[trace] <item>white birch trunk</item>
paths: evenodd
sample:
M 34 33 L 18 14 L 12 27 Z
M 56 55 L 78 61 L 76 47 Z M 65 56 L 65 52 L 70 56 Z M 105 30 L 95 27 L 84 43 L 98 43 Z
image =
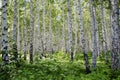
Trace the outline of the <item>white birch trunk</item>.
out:
M 75 31 L 74 44 L 74 54 L 76 54 L 78 45 L 77 46 L 78 42 L 78 33 L 77 35 L 78 31 L 78 27 L 77 18 L 77 13 L 76 15 L 77 11 L 77 2 L 79 1 L 76 0 L 74 3 L 75 7 L 74 5 L 75 9 L 74 13 L 75 11 L 74 23 L 75 27 Z
M 2 65 L 5 65 L 8 61 L 8 38 L 7 34 L 8 32 L 7 33 L 8 28 L 7 23 L 7 8 L 8 0 L 2 0 Z
M 64 8 L 63 9 L 63 17 L 62 15 L 63 20 L 62 31 L 62 43 L 63 45 L 62 46 L 64 54 L 66 53 L 66 48 L 65 35 L 65 19 Z
M 46 18 L 45 20 L 46 16 L 46 12 L 45 7 L 46 3 L 44 1 L 43 3 L 43 54 L 46 58 L 46 20 L 45 22 Z
M 97 32 L 95 22 L 94 16 L 95 17 L 94 15 L 93 8 L 91 4 L 93 3 L 91 2 L 93 1 L 89 0 L 89 4 L 90 14 L 91 20 L 92 34 L 92 42 L 93 40 L 92 45 L 93 50 L 92 53 L 92 65 L 93 69 L 96 69 L 96 63 L 97 59 L 96 61 L 97 56 L 97 52 L 98 54 L 97 49 L 97 36 L 96 38 Z
M 27 28 L 26 15 L 26 0 L 24 0 L 24 5 L 25 3 L 24 8 L 25 6 L 24 13 L 24 60 L 26 60 L 27 50 L 27 30 L 26 26 Z
M 71 13 L 71 9 L 70 2 L 72 1 L 68 0 L 67 0 L 68 6 L 68 26 L 69 38 L 69 49 L 70 57 L 71 61 L 73 61 L 73 57 L 72 44 L 72 26 L 71 15 L 72 17 Z
M 81 0 L 78 0 L 78 6 L 79 12 L 80 26 L 80 34 L 82 35 L 80 35 L 82 46 L 83 51 L 84 55 L 85 64 L 86 68 L 86 73 L 90 73 L 90 67 L 87 53 L 87 48 L 86 50 L 87 46 L 86 48 L 86 43 L 84 31 L 83 25 L 82 12 L 81 4 Z
M 102 29 L 103 39 L 103 43 L 104 51 L 105 59 L 106 63 L 108 63 L 108 59 L 107 50 L 108 50 L 107 45 L 107 38 L 106 37 L 107 33 L 105 32 L 107 32 L 106 27 L 105 17 L 104 19 L 105 15 L 104 17 L 105 13 L 104 12 L 103 2 L 102 4 L 103 0 L 100 0 L 101 5 L 100 4 L 101 16 L 102 21 L 101 19 L 102 25 Z
M 20 50 L 20 46 L 21 48 L 20 43 L 20 15 L 19 6 L 19 2 L 18 5 L 18 14 L 17 18 L 18 16 L 18 20 L 17 33 L 17 48 L 19 52 Z
M 49 41 L 50 47 L 49 45 L 50 49 L 50 58 L 51 60 L 53 51 L 52 42 L 52 11 L 51 2 L 50 5 L 50 18 L 49 31 L 50 35 L 49 37 Z
M 36 2 L 37 6 L 36 4 L 37 8 L 38 18 L 38 29 L 37 27 L 38 35 L 38 39 L 39 43 L 38 47 L 39 51 L 40 55 L 39 53 L 40 59 L 42 59 L 43 50 L 42 45 L 42 39 L 41 38 L 43 37 L 41 37 L 40 24 L 40 7 L 37 5 L 39 5 L 38 2 L 40 0 L 37 0 Z
M 94 21 L 93 19 L 94 22 L 96 33 L 97 46 L 97 56 L 99 56 L 99 48 L 100 50 L 99 42 L 99 38 L 98 25 L 97 19 L 96 16 L 97 18 L 96 13 L 96 0 L 91 1 L 93 2 L 93 11 L 94 19 L 93 17 Z
M 17 0 L 14 0 L 14 23 L 13 27 L 14 25 L 13 30 L 14 34 L 13 35 L 14 39 L 13 37 L 14 41 L 13 47 L 14 53 L 14 58 L 17 62 L 18 58 L 17 45 Z
M 33 31 L 34 27 L 33 16 L 33 11 L 32 13 L 33 9 L 33 4 L 32 0 L 30 0 L 30 62 L 32 65 L 33 61 Z
M 118 22 L 119 24 L 118 19 L 119 16 L 118 15 L 119 13 L 117 9 L 118 9 L 118 4 L 119 0 L 112 0 L 112 22 L 113 34 L 112 47 L 112 56 L 111 54 L 112 65 L 111 66 L 113 70 L 117 70 L 118 69 L 118 65 L 119 61 L 118 63 L 119 48 L 119 29 L 118 26 L 119 26 Z

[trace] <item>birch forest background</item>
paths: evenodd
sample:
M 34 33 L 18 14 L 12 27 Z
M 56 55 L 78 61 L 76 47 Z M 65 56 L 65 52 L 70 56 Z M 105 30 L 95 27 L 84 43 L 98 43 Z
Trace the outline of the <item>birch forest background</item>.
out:
M 0 54 L 0 80 L 120 80 L 120 0 L 0 0 L 0 49 L 1 47 Z

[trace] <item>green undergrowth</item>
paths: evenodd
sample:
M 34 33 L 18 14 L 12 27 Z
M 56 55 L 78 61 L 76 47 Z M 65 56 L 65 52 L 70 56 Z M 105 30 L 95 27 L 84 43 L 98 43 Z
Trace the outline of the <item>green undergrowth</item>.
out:
M 83 54 L 77 54 L 73 57 L 75 58 L 73 62 L 72 63 L 69 59 L 69 54 L 64 54 L 61 52 L 53 54 L 53 59 L 45 58 L 41 60 L 36 57 L 34 58 L 34 62 L 33 64 L 29 64 L 27 61 L 21 60 L 20 61 L 19 66 L 16 67 L 14 62 L 10 64 L 8 64 L 3 70 L 3 66 L 0 70 L 0 80 L 120 80 L 120 75 L 119 77 L 120 72 L 118 71 L 116 75 L 117 76 L 112 76 L 112 71 L 110 70 L 110 66 L 105 64 L 104 59 L 100 58 L 98 59 L 97 63 L 97 67 L 96 71 L 92 70 L 92 67 L 91 70 L 92 72 L 90 74 L 86 74 L 85 72 L 85 68 L 83 58 Z M 90 66 L 91 64 L 91 53 L 89 53 L 89 54 Z

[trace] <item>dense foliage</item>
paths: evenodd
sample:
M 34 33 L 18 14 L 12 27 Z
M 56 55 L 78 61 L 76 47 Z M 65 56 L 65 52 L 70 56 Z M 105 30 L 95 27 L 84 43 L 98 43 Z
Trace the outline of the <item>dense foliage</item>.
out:
M 92 70 L 93 71 L 89 74 L 86 74 L 85 71 L 85 69 L 83 57 L 82 53 L 78 53 L 75 57 L 74 63 L 69 61 L 69 56 L 68 54 L 64 55 L 64 53 L 58 52 L 60 53 L 56 53 L 52 56 L 54 56 L 54 59 L 49 59 L 49 58 L 41 60 L 39 60 L 37 56 L 36 56 L 34 64 L 29 64 L 28 62 L 21 60 L 20 59 L 20 63 L 18 67 L 16 67 L 14 63 L 9 64 L 4 67 L 1 67 L 0 72 L 0 80 L 119 80 L 120 78 L 120 72 L 118 71 L 116 75 L 113 76 L 109 65 L 106 65 L 103 58 L 103 56 L 102 54 L 98 60 L 98 63 L 96 71 Z M 91 57 L 91 53 L 89 53 L 89 57 Z M 90 58 L 90 62 L 91 64 L 91 60 Z M 2 69 L 5 68 L 4 70 Z

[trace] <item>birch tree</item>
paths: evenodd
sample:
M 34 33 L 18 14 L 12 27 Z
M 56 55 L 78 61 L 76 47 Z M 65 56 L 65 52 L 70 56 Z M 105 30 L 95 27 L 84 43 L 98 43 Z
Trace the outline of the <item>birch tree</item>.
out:
M 37 0 L 36 2 L 37 6 L 36 4 L 37 8 L 38 14 L 38 29 L 37 27 L 38 31 L 38 34 L 39 46 L 38 45 L 40 55 L 40 59 L 42 59 L 43 50 L 42 45 L 42 39 L 41 38 L 43 37 L 41 37 L 40 24 L 40 9 L 38 5 L 38 1 L 40 0 Z
M 24 11 L 24 60 L 26 60 L 27 50 L 27 31 L 26 26 L 27 28 L 26 15 L 26 0 L 24 0 L 24 8 L 25 6 Z
M 101 13 L 101 17 L 102 21 L 101 19 L 102 24 L 102 28 L 103 40 L 103 44 L 104 50 L 105 60 L 107 64 L 108 62 L 108 57 L 107 52 L 108 48 L 107 47 L 107 42 L 106 33 L 107 29 L 106 31 L 106 24 L 104 16 L 105 18 L 104 14 L 105 16 L 103 4 L 103 0 L 100 0 L 100 4 L 101 2 L 100 7 Z
M 110 37 L 110 43 L 109 48 L 110 46 L 110 52 L 113 52 L 111 51 L 112 49 L 112 41 L 113 35 L 112 22 L 112 12 L 111 8 L 112 4 L 111 6 L 111 0 L 108 0 L 109 8 L 110 6 L 109 15 L 109 25 L 110 23 L 109 27 Z
M 17 46 L 17 0 L 14 0 L 14 23 L 13 27 L 14 25 L 13 29 L 14 33 L 13 38 L 14 36 L 13 40 L 14 39 L 13 49 L 14 53 L 14 58 L 17 62 L 18 57 Z
M 75 11 L 74 15 L 75 13 L 74 17 L 74 21 L 75 29 L 73 30 L 75 30 L 74 34 L 75 32 L 74 43 L 74 54 L 76 54 L 77 50 L 77 48 L 78 44 L 77 46 L 78 40 L 78 28 L 77 17 L 78 17 L 76 13 L 77 13 L 77 2 L 79 1 L 75 0 L 74 5 L 75 9 L 74 7 L 75 10 L 74 13 Z
M 119 41 L 119 27 L 118 29 L 119 24 L 118 17 L 119 17 L 118 4 L 119 0 L 112 0 L 112 22 L 113 34 L 112 47 L 112 56 L 111 54 L 112 65 L 111 66 L 113 70 L 117 70 L 118 69 L 118 65 L 119 61 L 118 63 L 119 48 L 119 43 L 118 45 Z
M 67 0 L 68 6 L 68 26 L 69 38 L 69 49 L 70 57 L 71 61 L 73 61 L 73 57 L 72 44 L 72 26 L 71 15 L 72 17 L 71 12 L 71 7 L 70 2 L 72 1 L 68 0 Z
M 33 11 L 32 13 L 33 9 L 33 4 L 32 0 L 30 0 L 30 63 L 33 63 L 33 28 L 34 24 L 33 19 Z
M 92 65 L 93 69 L 96 69 L 96 64 L 97 52 L 98 54 L 97 49 L 97 39 L 96 34 L 97 36 L 96 32 L 97 33 L 95 22 L 95 18 L 92 5 L 92 0 L 89 0 L 89 4 L 90 16 L 91 20 L 92 34 L 92 49 L 93 47 L 92 56 Z
M 2 0 L 2 65 L 5 65 L 8 61 L 8 39 L 7 35 L 8 31 L 7 33 L 8 28 L 7 23 L 7 8 L 8 0 Z
M 96 0 L 92 0 L 93 5 L 92 3 L 93 7 L 92 5 L 93 8 L 93 12 L 94 18 L 93 16 L 94 21 L 93 19 L 94 22 L 96 33 L 97 46 L 97 56 L 99 56 L 99 52 L 100 46 L 99 47 L 100 42 L 99 44 L 99 38 L 98 25 L 96 13 Z
M 62 37 L 63 49 L 64 53 L 66 53 L 66 47 L 65 34 L 65 21 L 64 23 L 65 19 L 64 9 L 63 12 L 63 17 L 62 15 L 63 19 L 63 20 L 62 33 Z
M 50 49 L 50 60 L 52 57 L 52 49 L 53 51 L 52 44 L 52 7 L 50 2 L 50 17 L 49 30 L 50 36 L 49 37 L 49 41 L 50 47 L 49 45 Z
M 82 11 L 81 4 L 81 0 L 78 0 L 78 6 L 79 12 L 80 26 L 80 35 L 81 33 L 80 37 L 82 42 L 80 43 L 82 43 L 82 47 L 84 55 L 85 64 L 86 68 L 86 73 L 90 73 L 90 67 L 87 53 L 86 46 L 86 42 L 84 34 L 84 31 L 82 19 Z
M 18 20 L 17 27 L 17 49 L 19 52 L 21 47 L 20 44 L 20 3 L 18 3 L 18 5 L 17 12 L 18 10 L 17 14 L 18 12 L 17 16 L 18 17 L 17 20 L 18 18 L 17 22 Z
M 43 54 L 46 58 L 46 20 L 45 22 L 46 18 L 45 20 L 46 16 L 46 12 L 45 8 L 46 4 L 44 0 L 43 5 Z

